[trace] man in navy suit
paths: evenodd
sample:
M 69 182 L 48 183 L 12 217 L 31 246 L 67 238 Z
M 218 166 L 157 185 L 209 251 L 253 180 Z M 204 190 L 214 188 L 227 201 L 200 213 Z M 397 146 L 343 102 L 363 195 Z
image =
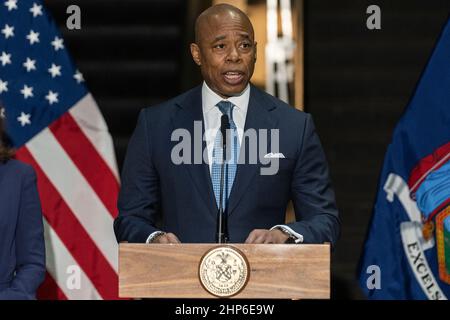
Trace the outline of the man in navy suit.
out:
M 231 158 L 240 162 L 230 161 L 227 181 L 230 187 L 224 194 L 225 214 L 227 218 L 229 242 L 240 243 L 311 243 L 336 242 L 339 232 L 339 220 L 325 156 L 310 115 L 300 111 L 249 84 L 256 59 L 256 46 L 252 24 L 244 13 L 233 6 L 223 4 L 210 7 L 198 17 L 196 24 L 196 40 L 191 46 L 192 59 L 200 68 L 204 80 L 203 84 L 167 102 L 142 110 L 134 133 L 129 144 L 122 174 L 122 185 L 118 201 L 119 215 L 113 224 L 118 241 L 144 243 L 215 242 L 219 197 L 216 159 L 219 149 L 221 118 L 225 113 L 230 121 L 230 131 L 235 142 Z M 244 137 L 252 130 L 256 132 L 277 132 L 276 136 L 268 135 L 267 152 L 255 163 L 247 159 L 256 153 Z M 293 201 L 297 222 L 284 224 L 287 204 Z M 262 173 L 268 161 L 276 161 L 276 174 Z M 185 132 L 189 133 L 189 148 L 180 148 L 179 137 Z M 179 162 L 174 156 L 195 160 Z M 263 139 L 265 135 L 261 134 L 258 138 Z

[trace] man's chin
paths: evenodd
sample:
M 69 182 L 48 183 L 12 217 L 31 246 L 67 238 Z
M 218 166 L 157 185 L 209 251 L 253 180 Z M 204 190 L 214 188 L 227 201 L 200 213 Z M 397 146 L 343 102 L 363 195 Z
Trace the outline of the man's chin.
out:
M 221 95 L 227 97 L 229 97 L 240 96 L 246 88 L 248 83 L 248 82 L 244 84 L 240 84 L 239 86 L 234 86 L 230 88 L 229 86 L 223 90 L 221 91 Z

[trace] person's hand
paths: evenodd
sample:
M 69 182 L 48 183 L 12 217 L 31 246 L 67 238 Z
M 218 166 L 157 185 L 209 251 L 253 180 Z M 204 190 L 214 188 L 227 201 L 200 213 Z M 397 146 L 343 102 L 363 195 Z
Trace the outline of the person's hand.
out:
M 164 234 L 159 235 L 154 239 L 153 239 L 152 243 L 165 244 L 174 244 L 181 243 L 180 241 L 175 234 L 171 233 L 166 233 Z
M 289 236 L 278 229 L 269 230 L 265 229 L 254 229 L 249 235 L 245 242 L 247 244 L 270 244 L 268 243 L 280 244 L 285 243 L 285 242 L 289 237 Z

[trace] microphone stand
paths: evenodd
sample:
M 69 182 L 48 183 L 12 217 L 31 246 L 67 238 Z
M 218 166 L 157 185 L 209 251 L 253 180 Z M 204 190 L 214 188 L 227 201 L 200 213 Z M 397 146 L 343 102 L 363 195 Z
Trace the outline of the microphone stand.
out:
M 224 182 L 225 178 L 228 178 L 228 170 L 225 171 L 225 167 L 227 148 L 227 138 L 226 134 L 230 126 L 229 120 L 227 115 L 222 115 L 221 120 L 221 128 L 220 128 L 222 135 L 222 147 L 223 145 L 222 154 L 221 172 L 220 181 L 220 186 L 219 209 L 217 217 L 217 226 L 216 243 L 228 243 L 228 231 L 227 216 L 224 212 L 223 204 L 224 194 Z

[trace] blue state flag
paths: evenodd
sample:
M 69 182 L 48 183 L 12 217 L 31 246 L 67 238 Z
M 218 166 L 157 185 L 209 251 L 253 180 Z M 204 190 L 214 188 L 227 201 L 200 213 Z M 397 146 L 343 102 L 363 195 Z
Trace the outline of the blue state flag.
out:
M 450 295 L 450 19 L 445 26 L 411 100 L 395 129 L 385 158 L 372 217 L 359 268 L 359 284 L 369 299 L 448 299 Z

